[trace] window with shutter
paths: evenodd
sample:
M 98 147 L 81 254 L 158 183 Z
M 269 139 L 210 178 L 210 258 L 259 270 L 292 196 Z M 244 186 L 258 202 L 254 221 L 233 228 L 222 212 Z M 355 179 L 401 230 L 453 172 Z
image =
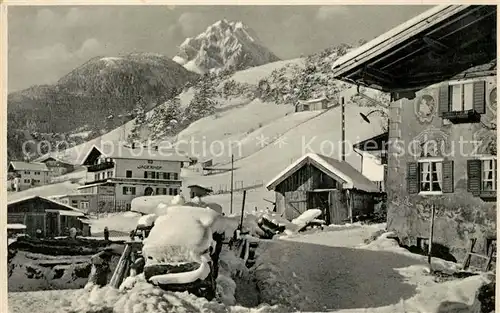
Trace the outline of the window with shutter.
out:
M 446 85 L 442 85 L 439 89 L 438 111 L 440 116 L 442 116 L 446 113 L 450 111 L 450 104 L 449 95 L 450 93 L 448 84 L 444 84 Z
M 481 187 L 481 160 L 468 160 L 467 163 L 467 187 L 468 191 L 472 193 L 475 197 L 480 195 Z
M 407 189 L 408 193 L 413 194 L 418 193 L 419 191 L 419 172 L 418 167 L 419 169 L 419 164 L 416 162 L 411 162 L 407 164 L 407 178 L 406 176 L 407 184 Z
M 443 192 L 443 181 L 444 183 L 443 174 L 443 159 L 438 159 L 430 158 L 428 159 L 422 159 L 418 161 L 418 167 L 419 177 L 420 183 L 418 184 L 419 188 L 419 192 L 423 194 L 433 194 L 437 193 L 439 194 Z
M 469 193 L 470 191 L 474 196 L 478 196 L 485 199 L 496 199 L 497 181 L 497 162 L 496 157 L 485 157 L 485 158 L 469 160 L 467 162 L 467 170 L 468 180 L 467 185 Z
M 443 168 L 443 175 L 442 192 L 445 193 L 453 193 L 454 191 L 454 183 L 453 166 L 454 164 L 452 160 L 445 160 L 447 161 L 443 161 L 442 170 Z
M 440 88 L 439 95 L 440 95 L 439 112 L 441 117 L 453 123 L 476 123 L 480 121 L 480 114 L 485 114 L 485 85 L 485 81 L 467 81 L 453 82 L 449 84 L 447 90 L 445 90 L 444 86 Z
M 486 82 L 484 81 L 478 81 L 473 83 L 473 98 L 472 96 L 473 107 L 474 111 L 480 114 L 484 114 L 485 112 L 486 96 Z

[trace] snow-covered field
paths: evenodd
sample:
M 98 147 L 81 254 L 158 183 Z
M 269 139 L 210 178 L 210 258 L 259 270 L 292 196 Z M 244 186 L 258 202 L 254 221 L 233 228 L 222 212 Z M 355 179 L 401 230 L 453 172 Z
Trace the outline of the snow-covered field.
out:
M 381 230 L 385 225 L 354 225 L 328 227 L 323 231 L 303 235 L 285 236 L 277 240 L 263 240 L 259 243 L 257 262 L 252 271 L 259 285 L 260 306 L 253 308 L 239 306 L 242 297 L 255 295 L 234 282 L 242 280 L 235 273 L 240 272 L 243 277 L 249 275 L 240 261 L 229 251 L 225 251 L 221 257 L 222 271 L 219 280 L 219 303 L 206 301 L 184 293 L 174 293 L 164 292 L 140 281 L 128 290 L 114 290 L 110 288 L 14 293 L 9 293 L 9 309 L 10 313 L 39 312 L 112 312 L 104 308 L 114 308 L 114 312 L 199 312 L 321 312 L 325 311 L 346 313 L 355 312 L 368 312 L 393 313 L 408 312 L 417 313 L 468 312 L 474 300 L 474 295 L 478 287 L 488 279 L 485 275 L 480 275 L 438 283 L 429 275 L 425 257 L 413 254 L 399 247 L 388 232 L 366 245 L 365 240 Z M 433 258 L 434 269 L 454 269 L 457 265 Z

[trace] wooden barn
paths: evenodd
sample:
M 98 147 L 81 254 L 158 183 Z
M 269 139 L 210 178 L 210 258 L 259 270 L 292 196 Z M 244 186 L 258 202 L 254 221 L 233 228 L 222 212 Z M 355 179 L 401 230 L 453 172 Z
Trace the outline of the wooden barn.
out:
M 58 176 L 66 174 L 74 171 L 75 169 L 74 165 L 51 156 L 47 155 L 41 157 L 36 160 L 37 162 L 44 163 L 50 171 L 52 176 Z
M 321 209 L 323 213 L 322 218 L 329 224 L 339 224 L 354 220 L 358 217 L 373 214 L 375 205 L 380 194 L 377 185 L 362 174 L 345 161 L 341 161 L 315 153 L 309 153 L 298 159 L 269 182 L 266 187 L 276 192 L 276 211 L 289 220 L 296 218 L 305 211 L 311 209 Z
M 297 102 L 295 111 L 297 112 L 308 111 L 323 110 L 328 108 L 328 100 L 325 96 L 321 98 L 308 100 L 306 101 L 300 100 Z
M 42 237 L 52 237 L 61 236 L 69 229 L 73 227 L 82 232 L 82 235 L 87 236 L 88 225 L 86 225 L 84 213 L 67 205 L 39 196 L 31 196 L 26 198 L 15 200 L 8 203 L 7 214 L 7 224 L 20 224 L 26 226 L 25 233 L 30 236 L 36 236 L 36 230 L 40 228 Z
M 192 185 L 188 186 L 189 190 L 190 198 L 199 197 L 201 198 L 210 194 L 213 192 L 212 189 L 198 185 Z

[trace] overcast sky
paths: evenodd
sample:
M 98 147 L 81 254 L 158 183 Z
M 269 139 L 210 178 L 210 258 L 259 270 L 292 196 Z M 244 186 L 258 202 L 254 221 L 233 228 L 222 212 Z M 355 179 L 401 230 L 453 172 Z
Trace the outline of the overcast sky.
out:
M 356 43 L 360 39 L 370 40 L 395 26 L 428 9 L 429 6 L 180 6 L 173 7 L 163 6 L 82 6 L 14 7 L 10 6 L 8 13 L 9 20 L 8 41 L 8 77 L 9 91 L 15 91 L 37 84 L 51 84 L 77 66 L 96 56 L 113 56 L 133 52 L 155 52 L 171 57 L 175 56 L 178 46 L 187 37 L 194 36 L 204 30 L 211 24 L 223 18 L 241 21 L 254 30 L 264 44 L 282 59 L 289 59 L 312 53 L 333 45 L 343 43 Z

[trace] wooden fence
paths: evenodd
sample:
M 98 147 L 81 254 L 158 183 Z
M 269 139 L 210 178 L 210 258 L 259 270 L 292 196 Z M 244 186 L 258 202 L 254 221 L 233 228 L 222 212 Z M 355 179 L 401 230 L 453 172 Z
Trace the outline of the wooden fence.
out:
M 262 180 L 257 180 L 252 182 L 246 183 L 242 180 L 238 181 L 234 181 L 233 188 L 233 192 L 240 193 L 238 192 L 242 192 L 245 190 L 250 191 L 248 192 L 254 191 L 259 188 L 264 186 L 264 184 Z M 219 184 L 221 185 L 212 186 L 213 193 L 216 194 L 227 194 L 231 192 L 231 189 L 230 184 Z

